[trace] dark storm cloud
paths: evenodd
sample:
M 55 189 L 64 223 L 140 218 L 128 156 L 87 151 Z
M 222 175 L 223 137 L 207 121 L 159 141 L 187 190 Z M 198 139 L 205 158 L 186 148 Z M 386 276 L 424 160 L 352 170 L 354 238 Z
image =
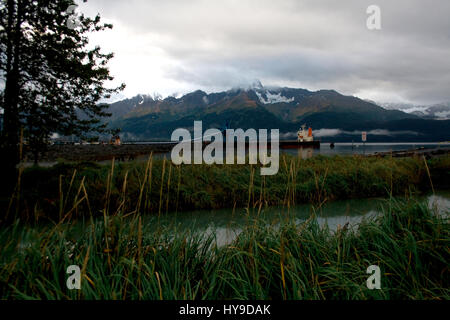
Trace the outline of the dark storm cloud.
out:
M 450 0 L 399 0 L 395 1 L 379 0 L 320 1 L 316 0 L 296 1 L 199 1 L 159 1 L 135 0 L 129 1 L 93 0 L 85 6 L 86 12 L 99 12 L 123 29 L 122 37 L 131 36 L 145 39 L 145 44 L 138 44 L 139 50 L 146 50 L 144 45 L 160 50 L 160 57 L 170 61 L 161 66 L 160 74 L 148 77 L 163 77 L 166 81 L 161 83 L 171 88 L 149 88 L 148 90 L 166 91 L 175 90 L 177 85 L 187 88 L 196 87 L 206 90 L 225 89 L 251 81 L 256 78 L 269 85 L 305 87 L 309 89 L 332 88 L 347 94 L 355 94 L 367 98 L 382 100 L 398 99 L 416 102 L 434 102 L 450 100 L 450 21 Z M 372 32 L 366 28 L 366 9 L 371 3 L 381 7 L 382 30 Z M 121 39 L 116 37 L 114 51 L 122 52 Z

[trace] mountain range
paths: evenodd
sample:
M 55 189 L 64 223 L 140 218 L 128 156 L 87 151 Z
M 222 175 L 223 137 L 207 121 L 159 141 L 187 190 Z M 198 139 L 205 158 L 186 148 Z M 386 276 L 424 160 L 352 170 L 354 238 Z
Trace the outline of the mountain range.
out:
M 386 109 L 393 110 L 400 110 L 408 113 L 413 114 L 426 119 L 445 120 L 450 120 L 450 102 L 445 102 L 447 103 L 442 103 L 430 105 L 423 105 L 404 103 L 382 103 L 379 105 Z
M 177 128 L 193 129 L 194 120 L 203 120 L 203 130 L 210 128 L 223 128 L 226 124 L 231 128 L 279 129 L 281 139 L 295 138 L 297 131 L 302 124 L 312 127 L 315 137 L 325 141 L 358 141 L 362 131 L 368 131 L 368 141 L 441 141 L 450 140 L 450 120 L 435 120 L 416 114 L 384 108 L 373 102 L 363 100 L 356 97 L 343 95 L 333 90 L 311 91 L 304 89 L 273 87 L 264 87 L 259 81 L 246 88 L 235 88 L 224 92 L 209 93 L 199 90 L 184 95 L 178 98 L 172 96 L 164 99 L 147 95 L 139 95 L 110 104 L 108 112 L 112 114 L 107 120 L 111 128 L 120 128 L 124 140 L 170 140 L 171 134 Z

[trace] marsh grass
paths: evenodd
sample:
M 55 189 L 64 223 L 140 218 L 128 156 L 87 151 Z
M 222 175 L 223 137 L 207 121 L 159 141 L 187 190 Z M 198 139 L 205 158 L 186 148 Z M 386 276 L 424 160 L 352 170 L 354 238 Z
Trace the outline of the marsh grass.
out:
M 314 215 L 304 223 L 298 224 L 288 217 L 281 219 L 277 228 L 261 219 L 249 219 L 242 232 L 231 244 L 223 247 L 216 247 L 214 236 L 189 231 L 174 233 L 162 226 L 155 227 L 143 223 L 140 215 L 118 215 L 91 221 L 76 220 L 60 224 L 37 227 L 25 226 L 18 222 L 0 229 L 0 299 L 450 299 L 449 249 L 450 241 L 448 214 L 438 215 L 427 204 L 413 201 L 398 201 L 393 199 L 386 202 L 383 214 L 365 220 L 355 229 L 344 227 L 332 232 L 325 226 L 321 228 Z M 66 267 L 74 264 L 80 266 L 82 271 L 81 290 L 67 290 L 66 285 Z M 366 288 L 367 266 L 377 264 L 381 269 L 381 290 L 370 290 Z
M 146 162 L 117 163 L 113 160 L 110 165 L 101 165 L 94 163 L 61 163 L 49 168 L 33 167 L 20 172 L 16 190 L 12 197 L 3 197 L 2 208 L 6 214 L 0 220 L 12 220 L 19 218 L 24 221 L 35 222 L 44 219 L 54 221 L 75 217 L 106 216 L 119 213 L 126 214 L 145 214 L 160 215 L 164 213 L 200 209 L 237 208 L 258 208 L 274 205 L 292 206 L 302 203 L 312 203 L 319 205 L 331 200 L 352 198 L 385 197 L 423 192 L 436 188 L 448 188 L 450 179 L 450 156 L 426 161 L 420 158 L 370 158 L 354 156 L 317 157 L 305 160 L 282 153 L 278 175 L 270 176 L 261 176 L 257 165 L 188 165 L 174 166 L 169 159 L 154 158 L 151 154 Z
M 394 201 L 392 195 L 412 193 L 442 186 L 448 183 L 450 161 L 448 157 L 425 161 L 421 159 L 385 159 L 354 157 L 320 157 L 304 160 L 285 155 L 281 156 L 279 173 L 274 176 L 259 176 L 259 167 L 247 165 L 215 165 L 175 166 L 166 159 L 157 159 L 150 156 L 145 163 L 112 163 L 108 166 L 89 163 L 59 164 L 51 168 L 33 168 L 20 171 L 18 184 L 12 197 L 7 199 L 8 221 L 3 220 L 0 225 L 0 299 L 449 299 L 449 232 L 448 215 L 438 215 L 424 203 Z M 287 213 L 277 227 L 259 217 L 262 207 L 275 204 L 287 208 L 303 202 L 312 202 L 317 209 L 328 200 L 389 195 L 383 214 L 362 222 L 357 230 L 343 226 L 335 232 L 320 226 L 314 215 L 307 221 L 299 225 Z M 159 223 L 159 217 L 169 212 L 181 215 L 184 209 L 226 208 L 247 208 L 247 222 L 239 236 L 229 245 L 218 248 L 213 234 L 201 234 L 197 232 L 177 232 Z M 382 271 L 382 290 L 370 290 L 366 288 L 367 267 L 373 264 L 379 265 Z M 67 290 L 66 285 L 66 267 L 77 264 L 81 269 L 81 290 Z M 141 222 L 143 214 L 156 216 L 155 225 Z M 254 219 L 249 213 L 255 211 L 259 214 Z

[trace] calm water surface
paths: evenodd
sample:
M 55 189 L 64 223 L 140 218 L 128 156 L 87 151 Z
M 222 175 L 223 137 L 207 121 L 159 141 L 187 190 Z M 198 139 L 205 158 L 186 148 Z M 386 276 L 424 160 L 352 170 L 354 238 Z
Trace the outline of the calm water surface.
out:
M 289 154 L 296 155 L 304 159 L 312 157 L 316 155 L 325 155 L 329 156 L 336 155 L 348 155 L 357 154 L 361 155 L 366 154 L 372 154 L 379 152 L 401 151 L 422 148 L 428 149 L 445 148 L 450 147 L 450 143 L 365 143 L 367 144 L 359 143 L 335 143 L 333 148 L 330 147 L 330 143 L 321 143 L 320 149 L 305 148 L 280 150 L 281 151 Z
M 170 213 L 166 215 L 162 215 L 159 220 L 154 217 L 148 217 L 145 223 L 149 223 L 155 226 L 155 228 L 159 225 L 168 228 L 172 228 L 174 234 L 190 231 L 198 232 L 204 234 L 215 234 L 217 246 L 221 246 L 231 243 L 241 231 L 242 233 L 242 227 L 253 222 L 255 218 L 261 218 L 275 225 L 279 224 L 280 221 L 289 217 L 293 217 L 297 223 L 301 223 L 307 220 L 313 213 L 317 216 L 319 224 L 324 226 L 326 223 L 331 230 L 336 230 L 338 226 L 344 226 L 347 222 L 350 227 L 356 227 L 361 222 L 363 218 L 373 216 L 382 213 L 383 205 L 385 208 L 388 204 L 386 199 L 356 199 L 339 201 L 335 201 L 327 203 L 320 208 L 316 208 L 312 205 L 308 204 L 300 205 L 289 208 L 291 209 L 272 207 L 265 209 L 258 213 L 257 209 L 247 211 L 243 209 L 236 209 L 206 210 L 175 213 Z M 436 207 L 439 213 L 447 215 L 450 214 L 450 190 L 448 191 L 439 191 L 434 195 L 430 195 L 416 198 L 422 200 L 428 200 L 429 207 Z
M 335 143 L 333 148 L 330 147 L 330 143 L 322 142 L 319 149 L 308 148 L 288 149 L 280 149 L 280 153 L 285 153 L 298 156 L 303 159 L 310 158 L 314 156 L 321 155 L 331 156 L 336 155 L 367 155 L 378 152 L 403 151 L 420 148 L 430 149 L 443 148 L 450 148 L 450 143 L 432 143 L 434 142 L 426 143 L 428 142 L 407 143 Z M 171 155 L 170 153 L 161 153 L 153 155 L 156 157 L 170 159 Z M 146 160 L 148 156 L 140 156 L 139 159 Z

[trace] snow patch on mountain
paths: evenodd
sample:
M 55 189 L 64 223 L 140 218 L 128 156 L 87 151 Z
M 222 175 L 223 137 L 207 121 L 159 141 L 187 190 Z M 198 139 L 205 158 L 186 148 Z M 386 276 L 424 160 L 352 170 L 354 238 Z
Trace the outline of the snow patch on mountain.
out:
M 448 111 L 436 112 L 435 115 L 436 117 L 444 119 L 450 119 L 450 110 Z
M 265 91 L 265 95 L 267 98 L 266 100 L 261 93 L 256 91 L 255 92 L 259 99 L 261 103 L 265 104 L 284 103 L 289 103 L 295 101 L 294 97 L 290 98 L 281 95 L 281 92 L 280 92 L 276 94 L 272 93 L 269 91 Z
M 450 102 L 447 102 L 438 104 L 426 106 L 427 105 L 418 105 L 403 103 L 379 103 L 384 108 L 390 110 L 399 110 L 408 113 L 415 114 L 419 116 L 431 119 L 446 120 L 450 118 Z

